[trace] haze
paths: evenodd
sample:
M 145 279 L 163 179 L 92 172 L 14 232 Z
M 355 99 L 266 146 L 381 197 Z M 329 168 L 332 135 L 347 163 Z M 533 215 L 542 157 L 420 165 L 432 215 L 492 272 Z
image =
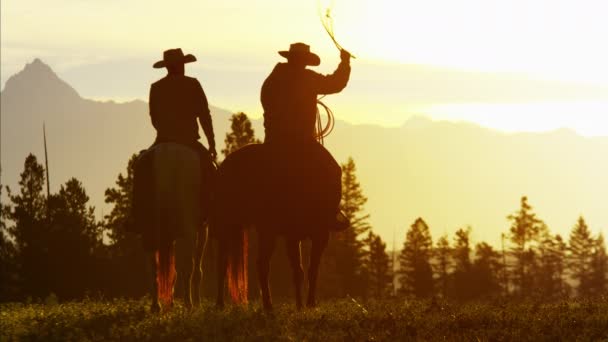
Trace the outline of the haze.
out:
M 485 231 L 476 237 L 495 242 L 507 226 L 505 216 L 517 208 L 519 196 L 527 194 L 554 232 L 566 234 L 582 213 L 596 232 L 608 227 L 605 200 L 608 162 L 605 145 L 608 134 L 608 50 L 604 41 L 608 34 L 608 5 L 600 1 L 513 0 L 506 2 L 474 0 L 452 1 L 335 0 L 320 5 L 332 4 L 337 39 L 356 55 L 350 83 L 343 93 L 325 99 L 338 118 L 352 125 L 340 126 L 328 141 L 339 162 L 352 155 L 358 164 L 363 188 L 370 198 L 368 208 L 375 228 L 390 242 L 395 228 L 398 233 L 418 216 L 426 217 L 436 235 L 468 224 Z M 232 112 L 243 111 L 255 119 L 263 115 L 259 101 L 260 86 L 274 64 L 283 60 L 276 52 L 299 40 L 308 43 L 323 60 L 317 71 L 331 73 L 338 63 L 338 53 L 318 22 L 318 1 L 180 1 L 178 5 L 160 1 L 74 0 L 39 1 L 24 0 L 0 2 L 1 83 L 4 91 L 7 79 L 38 56 L 85 99 L 125 101 L 135 99 L 147 100 L 149 84 L 165 74 L 151 67 L 167 48 L 180 47 L 199 58 L 187 67 L 187 72 L 201 81 L 212 105 Z M 110 127 L 118 125 L 120 114 L 135 106 L 143 118 L 129 118 L 139 133 L 119 138 L 123 145 L 112 146 L 112 168 L 93 172 L 67 169 L 56 177 L 56 187 L 73 175 L 83 180 L 97 208 L 102 208 L 103 190 L 111 185 L 132 152 L 148 143 L 150 132 L 143 103 L 122 106 L 109 117 L 96 112 L 94 122 Z M 35 153 L 41 157 L 39 135 L 42 119 L 46 119 L 53 137 L 62 136 L 66 142 L 50 142 L 52 153 L 79 143 L 76 136 L 49 113 L 32 114 L 15 105 L 15 120 L 32 131 L 28 142 L 15 140 L 14 144 L 36 146 Z M 428 131 L 401 130 L 403 123 L 418 115 L 437 120 L 468 122 L 509 133 L 550 131 L 565 127 L 587 138 L 576 137 L 567 130 L 537 136 L 510 135 L 458 125 L 442 136 L 441 124 L 428 126 Z M 3 183 L 15 184 L 27 151 L 18 150 L 7 165 L 7 113 L 3 112 Z M 518 157 L 514 147 L 529 151 L 527 155 Z M 478 158 L 475 169 L 466 162 L 468 158 Z M 68 114 L 60 111 L 67 123 L 74 122 Z M 472 139 L 460 129 L 480 136 Z M 398 161 L 392 152 L 403 151 Z M 467 182 L 476 183 L 472 193 Z M 27 93 L 15 97 L 26 100 Z M 77 115 L 77 109 L 64 110 Z
M 160 1 L 88 1 L 60 0 L 52 1 L 2 1 L 2 83 L 35 56 L 48 62 L 86 98 L 123 100 L 146 97 L 149 83 L 162 75 L 149 67 L 166 48 L 178 46 L 197 55 L 200 61 L 190 68 L 190 73 L 202 80 L 212 103 L 227 109 L 245 111 L 255 118 L 261 115 L 258 97 L 260 84 L 273 65 L 282 59 L 275 53 L 295 41 L 306 41 L 324 59 L 320 71 L 331 72 L 337 63 L 337 52 L 322 29 L 317 15 L 319 7 L 332 6 L 337 38 L 356 55 L 351 84 L 343 94 L 328 99 L 337 117 L 353 123 L 370 123 L 398 126 L 415 114 L 456 121 L 463 120 L 506 131 L 544 131 L 566 126 L 588 136 L 608 135 L 604 118 L 608 110 L 608 50 L 605 45 L 608 23 L 604 18 L 608 5 L 600 1 L 519 0 L 504 2 L 473 0 L 457 1 L 314 1 L 180 1 L 178 5 Z

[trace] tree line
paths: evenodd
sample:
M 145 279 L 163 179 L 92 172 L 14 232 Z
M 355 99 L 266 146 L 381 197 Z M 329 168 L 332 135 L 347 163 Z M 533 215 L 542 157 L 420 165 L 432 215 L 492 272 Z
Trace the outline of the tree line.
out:
M 374 233 L 365 210 L 367 199 L 357 178 L 355 161 L 351 157 L 343 165 L 341 208 L 353 226 L 345 232 L 333 233 L 323 258 L 319 283 L 319 295 L 325 298 L 379 298 L 393 296 L 418 297 L 438 297 L 461 301 L 487 299 L 497 297 L 523 298 L 540 297 L 547 301 L 573 296 L 599 296 L 608 292 L 608 259 L 603 236 L 591 233 L 583 217 L 578 218 L 567 240 L 558 234 L 552 234 L 547 226 L 534 212 L 526 197 L 522 197 L 519 209 L 507 217 L 511 225 L 509 231 L 503 234 L 503 245 L 498 249 L 485 242 L 471 244 L 471 227 L 459 228 L 452 238 L 444 234 L 433 244 L 429 227 L 423 218 L 416 219 L 405 232 L 405 240 L 399 253 L 387 251 L 386 243 Z M 120 297 L 138 297 L 149 293 L 152 287 L 152 259 L 144 252 L 139 238 L 127 231 L 131 203 L 135 155 L 128 161 L 125 173 L 119 174 L 114 185 L 105 191 L 105 203 L 112 205 L 112 212 L 97 220 L 83 184 L 74 177 L 61 186 L 58 193 L 44 194 L 45 177 L 44 168 L 33 154 L 26 157 L 17 192 L 0 185 L 0 193 L 7 191 L 8 203 L 0 203 L 0 301 L 17 301 L 40 300 L 54 295 L 63 301 L 87 296 Z M 224 157 L 246 144 L 259 142 L 245 113 L 236 113 L 231 118 L 231 131 L 226 135 Z M 270 280 L 275 297 L 291 297 L 290 268 L 285 257 L 274 257 L 272 263 L 274 277 Z M 204 294 L 211 297 L 215 291 L 215 244 L 210 240 L 204 260 Z M 258 297 L 255 263 L 251 261 L 249 273 L 251 278 L 250 297 Z M 256 234 L 251 234 L 250 253 L 255 256 L 257 249 Z M 310 246 L 305 243 L 302 254 L 307 255 Z M 281 245 L 276 254 L 286 253 Z

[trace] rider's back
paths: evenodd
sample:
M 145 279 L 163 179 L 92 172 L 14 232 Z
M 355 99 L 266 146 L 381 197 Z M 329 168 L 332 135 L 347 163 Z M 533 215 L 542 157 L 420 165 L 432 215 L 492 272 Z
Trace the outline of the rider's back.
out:
M 158 138 L 167 141 L 173 141 L 190 143 L 199 139 L 197 117 L 203 113 L 207 112 L 206 104 L 201 99 L 205 97 L 201 86 L 197 79 L 181 75 L 168 75 L 152 84 L 150 91 L 150 113 L 154 127 L 157 129 Z
M 341 91 L 347 84 L 351 67 L 342 63 L 333 74 L 326 76 L 309 69 L 303 68 L 287 63 L 278 63 L 263 84 L 261 92 L 261 100 L 264 111 L 264 122 L 266 142 L 310 142 L 315 140 L 315 128 L 317 109 L 317 95 L 322 94 L 329 94 Z

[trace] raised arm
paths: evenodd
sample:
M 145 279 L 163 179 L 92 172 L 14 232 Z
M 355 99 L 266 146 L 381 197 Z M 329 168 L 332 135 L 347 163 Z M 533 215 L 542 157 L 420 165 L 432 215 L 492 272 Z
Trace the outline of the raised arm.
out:
M 198 117 L 200 124 L 203 129 L 205 135 L 208 142 L 210 152 L 214 160 L 217 154 L 215 146 L 214 134 L 213 127 L 212 119 L 210 113 L 208 101 L 200 83 L 196 80 L 196 86 L 197 96 L 200 100 L 200 107 L 198 111 Z
M 314 72 L 315 77 L 314 82 L 317 94 L 331 94 L 340 92 L 345 88 L 348 82 L 351 70 L 350 65 L 350 54 L 345 50 L 341 50 L 341 61 L 336 70 L 331 75 L 322 75 Z

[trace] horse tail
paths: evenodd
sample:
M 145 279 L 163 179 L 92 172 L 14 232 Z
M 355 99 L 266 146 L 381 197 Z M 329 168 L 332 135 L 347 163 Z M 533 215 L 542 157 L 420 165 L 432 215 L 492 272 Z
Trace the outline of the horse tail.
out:
M 239 225 L 233 232 L 233 236 L 227 240 L 227 245 L 228 249 L 227 253 L 228 261 L 227 276 L 229 292 L 233 301 L 238 304 L 247 304 L 248 284 L 248 231 Z
M 174 284 L 176 279 L 175 256 L 175 246 L 173 242 L 168 243 L 161 243 L 155 253 L 156 275 L 157 295 L 159 302 L 163 305 L 168 307 L 172 305 L 173 299 Z

